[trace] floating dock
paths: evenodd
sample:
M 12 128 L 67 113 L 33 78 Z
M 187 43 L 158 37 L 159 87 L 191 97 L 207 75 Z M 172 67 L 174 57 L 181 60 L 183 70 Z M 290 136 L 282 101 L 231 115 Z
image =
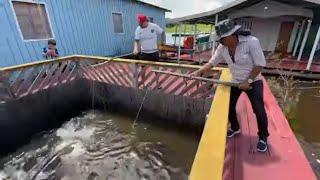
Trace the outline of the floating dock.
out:
M 257 140 L 256 120 L 247 97 L 242 94 L 237 106 L 238 115 L 241 125 L 242 134 L 234 139 L 227 140 L 226 136 L 228 120 L 228 111 L 230 91 L 230 87 L 212 84 L 198 80 L 190 80 L 186 78 L 156 73 L 153 69 L 187 74 L 201 67 L 198 66 L 124 59 L 113 59 L 101 57 L 75 55 L 54 60 L 38 62 L 0 69 L 1 74 L 0 91 L 0 115 L 1 119 L 0 126 L 0 131 L 5 138 L 1 138 L 1 147 L 8 145 L 13 141 L 18 141 L 20 137 L 16 135 L 29 126 L 37 126 L 41 121 L 50 122 L 52 114 L 56 115 L 74 107 L 83 108 L 98 105 L 105 105 L 110 108 L 136 112 L 141 103 L 142 97 L 150 90 L 150 94 L 143 107 L 145 112 L 159 116 L 167 123 L 176 123 L 189 126 L 198 129 L 203 127 L 202 135 L 190 175 L 191 180 L 226 179 L 247 180 L 266 179 L 315 180 L 316 178 L 298 142 L 276 100 L 265 81 L 264 86 L 264 98 L 269 121 L 270 138 L 268 142 L 270 146 L 269 152 L 263 154 L 256 152 L 255 147 Z M 230 81 L 231 75 L 228 69 L 222 68 L 215 68 L 207 76 L 216 77 L 224 81 Z

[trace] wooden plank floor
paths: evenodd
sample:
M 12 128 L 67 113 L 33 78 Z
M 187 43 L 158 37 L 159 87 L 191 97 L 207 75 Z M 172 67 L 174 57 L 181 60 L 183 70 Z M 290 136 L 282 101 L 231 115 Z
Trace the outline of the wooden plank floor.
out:
M 315 180 L 316 178 L 297 140 L 288 123 L 275 98 L 268 87 L 264 82 L 264 100 L 269 122 L 269 130 L 270 136 L 268 140 L 269 150 L 267 153 L 260 153 L 256 151 L 256 145 L 258 140 L 257 133 L 257 123 L 249 101 L 246 95 L 243 93 L 240 98 L 237 105 L 238 118 L 241 126 L 241 135 L 227 140 L 225 162 L 223 179 L 226 180 L 303 180 Z
M 298 60 L 291 58 L 283 58 L 280 64 L 278 60 L 267 59 L 267 68 L 282 68 L 288 70 L 295 70 L 302 71 L 306 70 L 307 66 L 307 60 L 296 61 Z M 198 62 L 200 58 L 204 61 L 205 62 L 206 62 L 211 58 L 212 52 L 210 51 L 206 51 L 201 53 L 201 54 L 199 58 L 199 54 L 196 54 L 193 59 L 194 59 L 194 61 Z M 318 73 L 320 72 L 320 63 L 318 62 L 316 62 L 312 64 L 310 71 Z M 190 56 L 189 54 L 183 54 L 182 56 L 181 54 L 181 59 L 186 60 L 193 61 Z M 176 59 L 178 57 L 172 57 L 172 59 Z

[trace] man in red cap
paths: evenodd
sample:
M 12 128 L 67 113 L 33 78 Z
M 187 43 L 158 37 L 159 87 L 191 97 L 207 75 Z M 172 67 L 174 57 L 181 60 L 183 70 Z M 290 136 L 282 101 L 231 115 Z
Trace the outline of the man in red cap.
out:
M 160 36 L 161 42 L 161 44 L 165 44 L 165 40 L 166 38 L 164 30 L 161 28 L 156 24 L 149 22 L 148 17 L 142 14 L 138 14 L 138 17 L 137 15 L 139 25 L 137 28 L 135 32 L 135 40 L 133 54 L 135 55 L 139 55 L 139 58 L 143 60 L 156 61 L 160 60 L 159 59 L 159 55 L 157 43 L 158 41 L 158 36 Z

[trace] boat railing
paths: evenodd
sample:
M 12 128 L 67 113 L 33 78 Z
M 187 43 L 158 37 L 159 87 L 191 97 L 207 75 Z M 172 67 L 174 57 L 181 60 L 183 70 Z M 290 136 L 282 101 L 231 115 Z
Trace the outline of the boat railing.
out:
M 62 84 L 66 83 L 75 79 L 78 73 L 79 62 L 84 63 L 88 60 L 81 59 L 76 56 L 69 56 L 51 60 L 38 61 L 30 63 L 14 66 L 2 68 L 0 70 L 0 101 L 4 102 L 11 99 L 15 99 L 23 97 L 27 95 L 36 93 L 43 90 Z M 95 64 L 102 61 L 100 60 L 90 60 L 90 64 Z

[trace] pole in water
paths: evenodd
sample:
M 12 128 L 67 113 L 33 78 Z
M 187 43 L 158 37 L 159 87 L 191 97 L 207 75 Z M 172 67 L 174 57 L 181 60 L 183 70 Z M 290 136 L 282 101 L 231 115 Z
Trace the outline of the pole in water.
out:
M 146 92 L 144 96 L 140 106 L 139 109 L 139 110 L 133 123 L 132 128 L 134 128 L 138 119 L 143 106 L 145 100 L 149 91 L 150 91 L 150 88 L 147 88 Z
M 93 113 L 95 113 L 94 108 L 95 103 L 94 105 L 95 102 L 95 93 L 94 95 L 95 91 L 95 85 L 93 80 L 92 82 L 92 107 Z

